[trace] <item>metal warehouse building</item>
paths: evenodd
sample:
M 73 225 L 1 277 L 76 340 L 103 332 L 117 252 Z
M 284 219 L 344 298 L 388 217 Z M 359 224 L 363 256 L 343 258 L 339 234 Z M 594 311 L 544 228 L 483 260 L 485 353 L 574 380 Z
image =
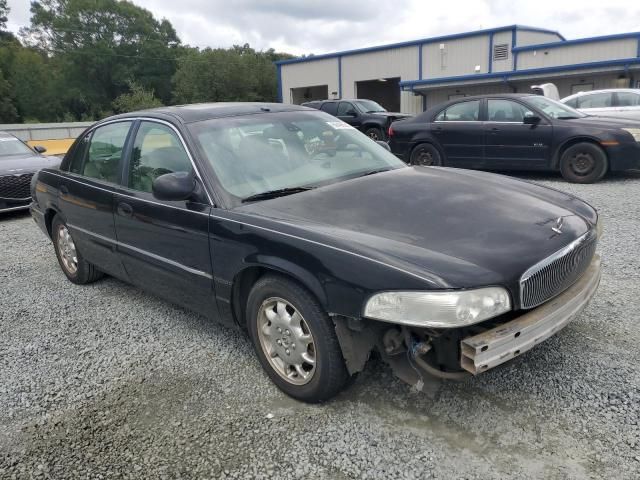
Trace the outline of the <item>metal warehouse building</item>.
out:
M 559 32 L 525 26 L 514 25 L 387 45 L 286 60 L 277 62 L 279 95 L 282 102 L 299 104 L 311 100 L 331 98 L 369 98 L 377 101 L 389 110 L 415 114 L 446 100 L 467 95 L 510 92 L 530 92 L 531 85 L 548 82 L 556 83 L 561 97 L 580 91 L 607 88 L 640 87 L 640 33 L 632 33 L 571 40 L 566 40 Z

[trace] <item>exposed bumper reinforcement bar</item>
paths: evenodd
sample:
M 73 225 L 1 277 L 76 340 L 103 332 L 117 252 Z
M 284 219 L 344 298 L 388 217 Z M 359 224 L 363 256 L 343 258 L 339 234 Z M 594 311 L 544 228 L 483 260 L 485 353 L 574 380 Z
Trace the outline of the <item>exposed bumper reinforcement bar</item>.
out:
M 463 339 L 461 343 L 461 367 L 473 374 L 481 373 L 499 365 L 527 351 L 556 333 L 564 327 L 578 315 L 584 309 L 595 294 L 599 284 L 601 275 L 601 263 L 599 255 L 595 255 L 590 265 L 581 278 L 572 286 L 564 292 L 551 300 L 513 320 L 483 333 Z

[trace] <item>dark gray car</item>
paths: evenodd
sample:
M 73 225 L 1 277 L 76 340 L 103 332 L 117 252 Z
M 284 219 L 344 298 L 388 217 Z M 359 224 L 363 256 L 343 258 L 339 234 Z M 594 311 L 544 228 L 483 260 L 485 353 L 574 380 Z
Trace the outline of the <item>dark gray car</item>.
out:
M 47 157 L 41 154 L 47 150 L 40 146 L 33 149 L 14 136 L 5 132 L 0 132 L 0 212 L 3 212 L 28 208 L 31 201 L 30 184 L 33 174 L 42 168 L 57 168 L 62 160 L 57 157 Z

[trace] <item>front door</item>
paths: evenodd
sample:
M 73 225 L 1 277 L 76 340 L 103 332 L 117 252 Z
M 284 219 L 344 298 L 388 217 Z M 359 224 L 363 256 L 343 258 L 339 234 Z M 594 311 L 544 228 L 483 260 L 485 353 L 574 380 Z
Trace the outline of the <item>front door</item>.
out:
M 434 136 L 439 143 L 445 155 L 445 165 L 472 168 L 481 168 L 483 164 L 484 134 L 482 123 L 480 119 L 480 100 L 470 100 L 451 105 L 437 115 L 431 127 Z
M 336 116 L 341 120 L 356 128 L 360 129 L 362 125 L 360 115 L 354 104 L 350 102 L 341 101 L 338 106 Z
M 485 138 L 485 167 L 497 169 L 503 168 L 514 169 L 541 169 L 548 167 L 552 135 L 552 126 L 544 119 L 535 125 L 524 124 L 524 117 L 534 115 L 525 105 L 511 100 L 503 99 L 487 99 L 487 120 L 484 124 Z
M 113 194 L 119 182 L 124 150 L 133 121 L 121 121 L 104 125 L 88 133 L 74 146 L 68 175 L 60 179 L 59 190 L 60 194 L 59 205 L 78 249 L 85 259 L 107 273 L 120 278 L 126 277 L 122 264 L 116 252 L 116 237 L 113 210 Z
M 213 287 L 213 278 L 209 244 L 208 226 L 210 205 L 193 201 L 172 202 L 159 200 L 152 193 L 152 182 L 160 175 L 175 172 L 193 172 L 193 164 L 178 133 L 168 124 L 144 120 L 138 124 L 121 188 L 115 192 L 115 223 L 118 240 L 118 251 L 130 279 L 133 283 L 162 297 L 216 319 L 218 314 Z

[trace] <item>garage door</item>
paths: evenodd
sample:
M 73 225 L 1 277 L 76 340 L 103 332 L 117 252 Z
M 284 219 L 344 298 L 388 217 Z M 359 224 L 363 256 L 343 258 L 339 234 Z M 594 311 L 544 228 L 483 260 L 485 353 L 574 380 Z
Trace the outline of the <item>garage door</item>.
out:
M 323 100 L 328 99 L 328 85 L 320 85 L 318 86 L 311 86 L 307 87 L 291 88 L 291 103 L 296 104 L 302 104 L 302 103 L 314 100 Z
M 370 99 L 375 101 L 384 107 L 390 112 L 400 112 L 400 86 L 399 88 L 400 77 L 388 78 L 356 82 L 356 94 L 357 98 Z

